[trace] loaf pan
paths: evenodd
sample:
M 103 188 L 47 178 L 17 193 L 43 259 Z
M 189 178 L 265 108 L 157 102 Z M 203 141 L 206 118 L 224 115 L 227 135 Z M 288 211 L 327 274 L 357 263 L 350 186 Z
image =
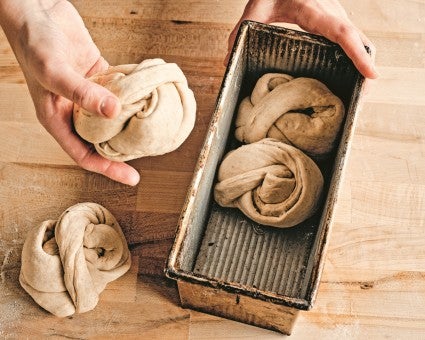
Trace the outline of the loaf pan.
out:
M 216 105 L 179 221 L 175 239 L 165 271 L 167 276 L 177 281 L 182 306 L 280 332 L 289 335 L 300 310 L 307 310 L 312 308 L 318 289 L 340 184 L 347 153 L 353 133 L 353 127 L 363 86 L 364 79 L 340 47 L 324 38 L 303 32 L 246 20 L 240 27 L 227 69 L 221 86 Z M 258 78 L 267 72 L 281 72 L 297 77 L 310 77 L 320 80 L 343 101 L 346 111 L 345 117 L 335 150 L 329 158 L 319 164 L 325 180 L 325 193 L 319 209 L 315 215 L 296 227 L 284 229 L 264 226 L 253 222 L 236 209 L 219 207 L 213 200 L 213 191 L 217 170 L 224 154 L 240 145 L 234 137 L 234 125 L 235 113 L 241 100 L 250 94 Z

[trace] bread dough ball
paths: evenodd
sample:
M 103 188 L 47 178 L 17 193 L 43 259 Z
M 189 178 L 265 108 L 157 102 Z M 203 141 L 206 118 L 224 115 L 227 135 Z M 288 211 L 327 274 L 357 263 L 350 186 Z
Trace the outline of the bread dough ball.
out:
M 312 159 L 296 148 L 274 139 L 267 138 L 251 144 L 244 145 L 228 153 L 222 162 L 218 172 L 218 182 L 214 189 L 214 196 L 217 203 L 224 207 L 237 207 L 247 216 L 257 223 L 283 228 L 294 226 L 309 218 L 317 209 L 323 186 L 323 178 L 319 169 Z
M 313 158 L 322 158 L 332 151 L 337 136 L 344 116 L 344 106 L 340 99 L 336 96 L 320 81 L 310 78 L 295 78 L 285 74 L 269 73 L 264 75 L 258 80 L 250 97 L 244 98 L 239 107 L 236 123 L 235 137 L 239 140 L 246 143 L 252 143 L 267 137 L 274 138 L 298 148 Z
M 188 137 L 194 126 L 196 115 L 196 103 L 193 93 L 188 87 L 187 80 L 180 68 L 175 63 L 167 63 L 161 59 L 148 59 L 139 64 L 120 65 L 113 67 L 102 73 L 94 75 L 90 79 L 108 89 L 118 97 L 122 106 L 121 112 L 116 118 L 110 119 L 87 111 L 75 104 L 73 117 L 75 129 L 80 136 L 87 141 L 93 143 L 98 153 L 104 157 L 116 161 L 124 161 L 147 156 L 161 155 L 177 149 Z
M 92 310 L 97 304 L 100 294 L 105 288 L 107 283 L 116 279 L 129 270 L 131 262 L 130 253 L 124 236 L 118 223 L 112 214 L 105 208 L 95 203 L 80 203 L 69 208 L 56 220 L 47 220 L 29 232 L 24 244 L 22 254 L 22 262 L 19 280 L 21 285 L 40 306 L 56 316 L 63 317 Z

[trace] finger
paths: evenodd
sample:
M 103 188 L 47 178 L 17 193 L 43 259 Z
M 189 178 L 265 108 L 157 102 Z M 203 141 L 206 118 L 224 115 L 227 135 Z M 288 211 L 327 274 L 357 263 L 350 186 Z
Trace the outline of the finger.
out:
M 84 142 L 76 135 L 72 132 L 70 121 L 65 119 L 63 120 L 56 120 L 53 122 L 46 122 L 43 124 L 67 154 L 81 167 L 87 170 L 101 174 L 111 179 L 121 183 L 133 186 L 139 182 L 140 176 L 136 169 L 125 163 L 121 162 L 115 162 L 104 158 L 98 154 L 92 146 Z
M 377 71 L 375 69 L 372 57 L 367 53 L 362 40 L 363 37 L 373 46 L 369 40 L 351 23 L 349 19 L 346 19 L 325 13 L 318 13 L 310 10 L 306 12 L 300 11 L 294 20 L 302 28 L 309 32 L 321 35 L 340 45 L 347 55 L 353 62 L 355 66 L 364 77 L 373 79 L 378 77 Z
M 346 23 L 342 23 L 334 26 L 335 28 L 327 32 L 327 38 L 339 44 L 363 76 L 373 79 L 377 78 L 378 74 L 375 68 L 372 57 L 367 53 L 358 30 L 353 26 Z
M 366 40 L 372 47 L 373 45 L 368 38 L 364 35 L 348 20 L 340 20 L 324 15 L 311 15 L 307 25 L 303 29 L 314 33 L 319 34 L 340 45 L 347 55 L 352 61 L 361 74 L 367 78 L 374 79 L 378 77 L 378 74 L 375 68 L 372 57 L 367 52 L 364 46 L 362 38 Z M 332 22 L 332 25 L 328 24 Z
M 105 71 L 109 68 L 109 64 L 103 57 L 99 57 L 98 61 L 94 64 L 92 68 L 86 73 L 86 77 L 89 77 L 97 73 Z
M 59 79 L 55 79 L 54 85 L 54 89 L 48 89 L 70 100 L 90 112 L 96 113 L 111 118 L 117 116 L 121 110 L 121 105 L 119 99 L 111 92 L 104 87 L 92 81 L 85 78 L 68 66 L 64 66 L 61 71 Z
M 237 33 L 239 29 L 241 22 L 242 21 L 239 21 L 234 28 L 230 34 L 228 40 L 228 44 L 227 53 L 224 60 L 224 65 L 227 66 L 234 43 L 236 38 Z
M 235 26 L 229 36 L 228 41 L 228 51 L 231 51 L 232 47 L 233 47 L 236 36 L 242 21 L 244 20 L 242 18 Z
M 238 31 L 242 22 L 246 20 L 251 20 L 261 22 L 268 24 L 273 21 L 267 13 L 269 13 L 263 9 L 261 11 L 257 11 L 247 5 L 242 16 L 237 23 L 230 34 L 228 40 L 228 44 L 227 53 L 224 62 L 225 67 L 228 63 L 233 46 L 235 42 Z
M 78 165 L 87 170 L 94 172 L 99 173 L 109 178 L 118 182 L 132 186 L 137 185 L 140 180 L 140 176 L 136 169 L 127 164 L 123 162 L 117 162 L 108 160 L 104 158 L 94 151 L 92 150 L 88 150 L 83 157 L 77 160 L 76 161 Z
M 358 28 L 358 32 L 362 41 L 365 46 L 369 47 L 370 51 L 370 55 L 374 64 L 375 61 L 376 53 L 376 48 L 375 46 L 369 38 L 359 29 Z
M 251 20 L 261 22 L 268 24 L 273 21 L 272 15 L 276 15 L 273 10 L 274 2 L 269 2 L 258 4 L 254 2 L 249 1 L 245 8 L 241 18 L 240 18 L 230 34 L 228 40 L 228 45 L 227 54 L 224 61 L 225 67 L 229 60 L 230 56 L 239 28 L 241 24 L 244 20 Z
M 66 136 L 64 136 L 57 140 L 61 146 L 79 166 L 89 171 L 101 174 L 115 181 L 132 186 L 135 186 L 140 180 L 140 176 L 136 169 L 123 162 L 117 162 L 106 159 L 99 155 L 93 148 L 86 144 L 73 134 Z

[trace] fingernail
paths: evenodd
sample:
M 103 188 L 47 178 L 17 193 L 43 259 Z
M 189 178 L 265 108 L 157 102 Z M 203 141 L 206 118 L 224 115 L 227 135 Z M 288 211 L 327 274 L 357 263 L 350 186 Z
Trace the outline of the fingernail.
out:
M 128 179 L 128 183 L 127 184 L 131 186 L 134 186 L 138 184 L 140 180 L 140 176 L 138 172 L 135 170 L 129 175 Z
M 112 118 L 113 117 L 117 115 L 117 107 L 119 103 L 118 102 L 115 98 L 111 96 L 107 96 L 102 102 L 100 106 L 100 111 L 104 116 Z

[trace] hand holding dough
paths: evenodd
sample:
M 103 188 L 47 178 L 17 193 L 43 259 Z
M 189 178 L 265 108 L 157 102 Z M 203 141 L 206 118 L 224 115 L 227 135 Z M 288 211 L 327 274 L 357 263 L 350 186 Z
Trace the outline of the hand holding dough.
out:
M 254 143 L 242 146 L 228 153 L 222 162 L 218 172 L 218 182 L 214 189 L 214 197 L 218 204 L 225 207 L 237 207 L 246 215 L 257 223 L 284 228 L 296 225 L 313 215 L 317 207 L 323 186 L 323 177 L 317 165 L 307 156 L 296 148 L 273 139 L 268 138 Z
M 76 131 L 84 139 L 94 144 L 96 149 L 103 157 L 117 161 L 124 161 L 146 156 L 154 156 L 170 152 L 178 148 L 188 137 L 194 126 L 196 115 L 196 103 L 193 93 L 188 87 L 187 80 L 180 68 L 175 63 L 166 63 L 161 59 L 148 59 L 139 64 L 122 65 L 109 68 L 106 72 L 94 75 L 91 79 L 110 90 L 120 99 L 122 110 L 118 117 L 111 119 L 88 112 L 75 104 L 73 118 Z
M 23 247 L 22 256 L 22 265 L 19 279 L 22 286 L 39 305 L 56 316 L 63 317 L 92 310 L 97 304 L 99 295 L 105 288 L 107 283 L 116 279 L 125 273 L 130 267 L 131 259 L 125 238 L 117 221 L 107 209 L 95 203 L 82 203 L 70 207 L 59 217 L 58 221 L 49 220 L 44 222 L 29 233 Z
M 285 74 L 269 73 L 262 76 L 257 82 L 251 96 L 244 99 L 240 104 L 236 121 L 236 129 L 235 134 L 237 139 L 243 142 L 252 143 L 268 137 L 277 139 L 285 143 L 296 147 L 312 157 L 318 157 L 328 154 L 332 150 L 344 116 L 344 107 L 340 99 L 330 92 L 328 88 L 318 80 L 310 78 L 294 78 Z

